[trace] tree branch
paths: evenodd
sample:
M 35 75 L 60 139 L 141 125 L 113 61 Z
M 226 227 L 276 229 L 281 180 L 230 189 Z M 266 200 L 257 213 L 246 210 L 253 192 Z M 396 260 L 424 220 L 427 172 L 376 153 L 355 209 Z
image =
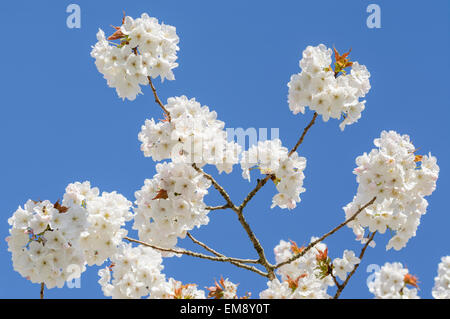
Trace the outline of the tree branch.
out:
M 246 197 L 242 203 L 239 207 L 239 210 L 243 210 L 243 209 L 248 203 L 256 194 L 267 182 L 271 177 L 273 175 L 265 175 L 267 176 L 263 179 L 258 180 L 258 182 L 256 186 Z
M 188 232 L 187 231 L 187 236 L 196 244 L 202 247 L 206 250 L 219 257 L 226 257 L 225 255 L 218 252 L 208 246 L 204 243 L 196 239 L 193 235 Z M 254 259 L 245 259 L 235 258 L 229 257 L 235 261 L 242 263 L 251 263 L 255 264 L 259 263 L 259 261 Z
M 272 281 L 275 277 L 274 270 L 274 266 L 270 264 L 265 256 L 264 250 L 259 241 L 254 233 L 251 229 L 247 221 L 246 221 L 241 209 L 240 209 L 235 212 L 238 216 L 239 221 L 243 227 L 252 243 L 255 249 L 258 254 L 259 258 L 258 262 L 263 266 L 265 267 L 268 273 L 268 278 Z
M 43 283 L 41 283 L 40 290 L 40 299 L 44 299 L 44 292 L 45 284 Z
M 170 112 L 166 109 L 164 105 L 161 101 L 158 96 L 155 88 L 153 84 L 150 76 L 147 77 L 151 88 L 155 99 L 155 101 L 162 109 L 166 115 L 169 122 L 171 122 L 171 117 Z
M 227 204 L 220 206 L 207 206 L 204 208 L 211 211 L 214 210 L 218 210 L 230 208 L 231 207 Z
M 355 219 L 362 211 L 375 202 L 376 198 L 376 197 L 373 198 L 367 203 L 363 206 L 348 219 L 318 239 L 312 242 L 300 253 L 293 256 L 287 260 L 282 262 L 281 262 L 275 266 L 275 269 L 279 268 L 294 261 L 295 260 L 301 257 L 312 248 L 317 244 L 336 232 L 337 231 Z
M 256 268 L 248 265 L 242 264 L 239 259 L 223 256 L 211 256 L 191 251 L 182 249 L 176 249 L 164 248 L 160 247 L 144 242 L 134 239 L 128 237 L 124 237 L 125 240 L 132 242 L 161 251 L 174 253 L 177 254 L 187 255 L 193 257 L 215 261 L 224 262 L 228 262 L 238 267 L 246 269 L 252 271 L 261 275 L 261 276 L 268 277 L 268 273 L 263 272 Z
M 359 266 L 363 258 L 366 250 L 370 243 L 373 239 L 376 233 L 376 231 L 374 231 L 370 236 L 364 247 L 363 247 L 359 256 L 360 262 L 360 263 L 356 264 L 353 269 L 349 274 L 346 279 L 342 284 L 337 286 L 338 288 L 334 297 L 332 298 L 335 299 L 339 298 L 339 297 L 342 291 L 346 286 L 348 283 L 350 279 L 354 274 Z
M 294 153 L 302 143 L 306 134 L 308 131 L 313 125 L 318 115 L 317 112 L 315 112 L 312 119 L 309 124 L 305 127 L 301 136 L 294 147 L 291 149 L 288 155 L 289 156 L 293 154 L 291 153 Z
M 196 171 L 202 174 L 206 179 L 210 180 L 212 184 L 219 192 L 225 200 L 227 203 L 228 207 L 234 210 L 235 211 L 238 209 L 231 200 L 230 196 L 228 194 L 225 190 L 212 176 L 205 172 L 194 163 L 193 162 L 192 166 Z

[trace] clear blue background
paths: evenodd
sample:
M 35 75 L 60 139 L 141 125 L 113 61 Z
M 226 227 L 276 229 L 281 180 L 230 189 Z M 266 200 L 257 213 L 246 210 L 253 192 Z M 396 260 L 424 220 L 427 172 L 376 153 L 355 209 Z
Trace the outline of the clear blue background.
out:
M 353 170 L 355 157 L 373 148 L 372 142 L 382 131 L 392 129 L 410 136 L 421 153 L 433 152 L 441 168 L 437 189 L 429 199 L 428 213 L 423 217 L 417 234 L 402 251 L 384 251 L 389 234 L 376 236 L 377 246 L 367 252 L 362 265 L 342 295 L 343 298 L 372 298 L 366 286 L 366 265 L 400 261 L 419 277 L 422 297 L 430 298 L 440 256 L 449 255 L 449 132 L 449 1 L 376 1 L 381 7 L 382 29 L 367 29 L 366 22 L 368 1 L 59 1 L 16 1 L 1 1 L 0 8 L 1 43 L 0 110 L 0 142 L 2 153 L 0 160 L 0 298 L 39 298 L 39 285 L 30 283 L 14 271 L 4 238 L 8 235 L 7 218 L 29 198 L 55 200 L 61 197 L 68 182 L 89 180 L 103 191 L 117 190 L 134 202 L 134 193 L 154 172 L 154 163 L 140 152 L 137 135 L 146 118 L 163 118 L 147 86 L 135 102 L 121 101 L 98 72 L 89 54 L 99 27 L 110 33 L 114 31 L 108 26 L 121 24 L 122 10 L 134 17 L 146 12 L 177 28 L 180 39 L 179 66 L 175 71 L 176 81 L 155 82 L 161 99 L 184 94 L 216 110 L 228 127 L 279 127 L 284 146 L 291 147 L 313 114 L 293 116 L 287 105 L 287 84 L 291 74 L 299 72 L 298 62 L 304 47 L 321 43 L 338 48 L 342 52 L 352 48 L 351 58 L 367 66 L 371 73 L 372 88 L 361 120 L 341 133 L 335 120 L 324 124 L 320 119 L 309 133 L 299 152 L 308 159 L 305 184 L 307 190 L 297 208 L 292 211 L 269 208 L 275 187 L 269 183 L 246 208 L 246 216 L 273 262 L 273 246 L 284 238 L 307 244 L 311 236 L 324 233 L 344 220 L 343 206 L 351 201 L 357 187 Z M 165 273 L 185 282 L 196 282 L 201 287 L 209 286 L 222 275 L 240 284 L 239 293 L 251 291 L 256 298 L 267 282 L 257 275 L 230 265 L 184 257 L 165 260 Z M 196 237 L 222 252 L 237 257 L 256 257 L 251 244 L 231 211 L 211 212 L 209 225 L 193 232 Z M 53 289 L 45 292 L 47 298 L 102 298 L 96 266 L 83 273 L 80 289 Z M 217 177 L 238 204 L 253 187 L 256 179 L 249 183 L 240 177 L 240 167 L 231 174 Z M 345 228 L 326 241 L 332 257 L 340 257 L 344 249 L 361 250 L 350 229 Z M 66 28 L 66 6 L 73 2 L 81 6 L 81 29 Z M 223 204 L 220 197 L 212 187 L 206 200 L 207 204 Z M 187 238 L 179 245 L 196 250 Z

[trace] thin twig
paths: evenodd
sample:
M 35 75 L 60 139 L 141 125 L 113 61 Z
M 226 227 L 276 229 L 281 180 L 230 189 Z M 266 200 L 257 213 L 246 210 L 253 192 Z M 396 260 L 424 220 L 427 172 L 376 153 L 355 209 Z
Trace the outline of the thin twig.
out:
M 225 255 L 218 252 L 213 249 L 202 242 L 196 239 L 193 235 L 188 232 L 187 231 L 187 236 L 196 244 L 202 247 L 206 250 L 219 257 L 226 257 Z M 243 259 L 231 257 L 229 257 L 233 260 L 242 263 L 251 263 L 255 264 L 259 263 L 259 261 L 254 259 Z
M 359 256 L 360 261 L 361 259 L 360 263 L 356 264 L 353 269 L 346 278 L 344 282 L 338 286 L 338 288 L 334 297 L 332 298 L 335 299 L 339 298 L 339 297 L 342 291 L 346 286 L 348 283 L 350 279 L 354 274 L 359 266 L 364 256 L 366 250 L 370 243 L 373 239 L 376 233 L 376 231 L 374 231 L 370 236 L 364 247 L 363 247 Z
M 160 251 L 169 252 L 177 254 L 187 255 L 193 257 L 210 260 L 212 261 L 227 262 L 231 263 L 236 266 L 242 268 L 252 271 L 261 275 L 261 276 L 268 277 L 269 275 L 265 273 L 254 267 L 240 263 L 240 262 L 236 260 L 240 260 L 224 256 L 225 257 L 211 256 L 207 255 L 187 250 L 181 249 L 176 249 L 164 248 L 160 247 L 144 242 L 134 239 L 128 237 L 124 237 L 124 239 L 141 245 L 155 249 Z
M 44 292 L 45 284 L 43 283 L 41 283 L 40 290 L 40 299 L 44 299 Z
M 306 134 L 315 122 L 316 119 L 318 115 L 317 112 L 315 112 L 312 119 L 309 124 L 305 127 L 301 136 L 294 147 L 290 150 L 288 156 L 292 155 L 292 153 L 294 153 L 302 143 Z
M 298 254 L 295 255 L 288 259 L 288 260 L 281 262 L 275 266 L 275 269 L 279 268 L 294 261 L 295 260 L 301 257 L 318 243 L 321 242 L 329 236 L 333 234 L 340 229 L 356 218 L 362 211 L 375 202 L 376 198 L 376 197 L 373 198 L 367 203 L 363 206 L 359 208 L 357 212 L 356 212 L 348 219 L 318 239 L 312 242 L 304 249 Z
M 267 182 L 271 177 L 273 175 L 265 175 L 267 176 L 263 179 L 258 180 L 258 182 L 256 186 L 246 197 L 242 203 L 239 207 L 239 208 L 241 211 L 256 194 Z
M 339 282 L 338 282 L 336 277 L 333 273 L 331 270 L 330 275 L 332 278 L 336 286 L 337 287 L 339 288 L 341 286 Z M 333 267 L 333 264 L 331 264 L 331 267 Z
M 250 226 L 247 221 L 246 221 L 241 209 L 240 209 L 236 211 L 239 221 L 243 227 L 252 243 L 259 257 L 259 263 L 266 268 L 267 271 L 269 276 L 269 279 L 272 280 L 275 278 L 274 269 L 275 269 L 273 264 L 272 266 L 268 261 L 265 255 L 264 250 L 255 234 L 254 233 L 251 229 Z
M 205 172 L 194 163 L 192 166 L 195 170 L 204 175 L 213 185 L 219 192 L 225 200 L 230 208 L 234 210 L 238 216 L 239 221 L 245 230 L 253 245 L 259 257 L 258 263 L 265 267 L 268 273 L 268 276 L 270 280 L 274 279 L 275 277 L 273 270 L 273 266 L 267 260 L 265 256 L 264 251 L 259 241 L 245 219 L 241 208 L 236 207 L 232 201 L 228 194 L 220 184 L 210 175 Z
M 150 76 L 147 77 L 153 93 L 155 100 L 155 101 L 162 109 L 166 115 L 169 122 L 171 122 L 171 117 L 170 112 L 166 109 L 164 105 L 161 101 L 158 96 L 155 88 L 153 84 Z
M 205 209 L 208 210 L 212 211 L 213 210 L 220 210 L 229 208 L 231 207 L 227 204 L 220 206 L 206 206 Z
M 223 187 L 209 174 L 205 172 L 194 163 L 193 162 L 192 166 L 196 171 L 202 174 L 206 179 L 210 180 L 213 185 L 219 192 L 225 200 L 230 208 L 231 208 L 236 211 L 237 207 L 232 202 L 230 197 Z

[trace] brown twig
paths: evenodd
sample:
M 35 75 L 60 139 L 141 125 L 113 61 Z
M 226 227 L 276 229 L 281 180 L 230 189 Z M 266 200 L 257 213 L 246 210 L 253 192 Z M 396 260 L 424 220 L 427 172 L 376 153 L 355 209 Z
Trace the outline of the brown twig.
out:
M 213 210 L 220 210 L 229 208 L 231 207 L 227 204 L 220 206 L 206 206 L 205 209 L 208 210 L 212 211 Z
M 269 275 L 265 273 L 254 267 L 240 263 L 241 259 L 234 258 L 225 256 L 211 256 L 191 251 L 183 249 L 175 249 L 165 248 L 157 246 L 141 241 L 128 237 L 124 237 L 125 240 L 132 242 L 161 251 L 166 252 L 177 254 L 187 255 L 193 257 L 210 260 L 212 261 L 227 262 L 231 263 L 236 266 L 242 268 L 252 271 L 261 275 L 261 276 L 268 277 Z
M 367 203 L 363 206 L 359 208 L 357 212 L 356 212 L 348 219 L 318 239 L 312 242 L 304 249 L 300 253 L 293 256 L 287 260 L 279 263 L 275 266 L 275 269 L 279 268 L 294 261 L 295 260 L 301 257 L 312 248 L 317 244 L 336 232 L 337 231 L 355 219 L 358 215 L 360 213 L 369 206 L 373 204 L 375 202 L 376 198 L 376 197 L 373 198 Z
M 335 299 L 339 298 L 339 297 L 342 291 L 346 286 L 348 283 L 350 279 L 354 274 L 359 266 L 361 262 L 366 250 L 370 243 L 373 239 L 376 233 L 376 231 L 374 231 L 370 236 L 368 240 L 362 249 L 360 255 L 359 254 L 360 263 L 356 264 L 353 269 L 346 278 L 344 282 L 341 284 L 336 286 L 338 287 L 338 288 L 334 297 L 332 298 Z
M 313 126 L 318 115 L 317 112 L 315 112 L 312 119 L 309 124 L 305 127 L 301 136 L 293 148 L 289 151 L 288 156 L 292 155 L 292 153 L 294 153 L 302 143 L 306 135 L 306 134 L 312 126 Z
M 166 115 L 169 122 L 171 122 L 171 117 L 170 112 L 166 109 L 164 105 L 161 101 L 158 96 L 155 88 L 153 84 L 150 76 L 147 77 L 151 88 L 155 99 L 155 101 L 162 109 Z
M 246 197 L 243 201 L 241 205 L 239 206 L 239 210 L 243 210 L 243 209 L 248 203 L 256 194 L 267 182 L 271 177 L 273 175 L 265 175 L 267 176 L 263 179 L 258 180 L 258 182 L 256 186 Z
M 188 232 L 187 231 L 187 236 L 196 244 L 200 246 L 206 250 L 219 257 L 226 257 L 225 255 L 216 251 L 202 242 L 196 239 L 193 235 Z M 235 261 L 242 263 L 251 263 L 255 264 L 260 262 L 259 261 L 254 259 L 243 259 L 229 257 Z
M 259 260 L 247 259 L 243 259 L 233 258 L 233 259 L 230 263 L 237 266 L 254 272 L 257 273 L 262 276 L 267 277 L 268 277 L 268 273 L 262 271 L 252 266 L 246 265 L 244 264 L 248 263 L 259 264 Z M 188 231 L 187 235 L 193 242 L 202 247 L 206 250 L 210 252 L 219 257 L 224 257 L 226 256 L 216 251 L 194 237 Z
M 209 174 L 205 172 L 194 163 L 192 166 L 197 172 L 201 173 L 204 177 L 210 181 L 216 190 L 218 190 L 227 203 L 228 207 L 236 211 L 238 209 L 231 200 L 230 196 L 228 194 L 222 186 Z
M 44 299 L 44 292 L 45 284 L 43 283 L 41 283 L 40 290 L 40 299 Z
M 246 232 L 254 247 L 254 248 L 258 254 L 259 258 L 258 263 L 265 267 L 268 273 L 268 276 L 270 280 L 271 280 L 275 279 L 274 268 L 275 270 L 274 266 L 269 263 L 265 255 L 264 250 L 255 234 L 251 229 L 243 214 L 242 209 L 240 209 L 235 212 L 237 213 L 239 221 Z

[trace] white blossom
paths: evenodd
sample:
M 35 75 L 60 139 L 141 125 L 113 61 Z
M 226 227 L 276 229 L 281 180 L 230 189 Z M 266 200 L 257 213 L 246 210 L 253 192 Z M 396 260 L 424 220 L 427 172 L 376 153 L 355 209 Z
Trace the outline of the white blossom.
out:
M 351 272 L 354 269 L 355 265 L 360 263 L 360 258 L 356 257 L 354 252 L 350 250 L 345 250 L 343 256 L 343 258 L 335 258 L 333 261 L 333 275 L 338 276 L 341 280 L 345 280 L 347 278 L 347 274 Z
M 250 170 L 256 167 L 263 174 L 273 174 L 278 193 L 272 199 L 272 208 L 276 206 L 291 209 L 295 208 L 297 203 L 301 201 L 300 196 L 305 190 L 303 187 L 304 174 L 303 172 L 306 167 L 306 158 L 298 156 L 297 152 L 292 153 L 290 157 L 287 148 L 283 147 L 279 139 L 273 139 L 275 140 L 259 141 L 257 145 L 252 145 L 249 150 L 242 153 L 241 163 L 241 167 L 243 171 L 242 176 L 250 181 Z
M 365 66 L 361 65 L 357 62 L 353 62 L 351 73 L 339 75 L 336 79 L 333 71 L 330 69 L 332 50 L 321 44 L 315 47 L 309 45 L 303 52 L 303 56 L 299 63 L 302 72 L 292 75 L 288 85 L 289 89 L 288 100 L 290 110 L 295 114 L 301 113 L 305 113 L 306 106 L 320 115 L 326 123 L 330 118 L 339 119 L 343 116 L 344 118 L 340 125 L 340 129 L 344 130 L 345 126 L 357 122 L 361 116 L 361 112 L 364 110 L 366 101 L 359 99 L 364 97 L 370 89 L 370 74 Z
M 95 59 L 95 63 L 99 72 L 102 73 L 109 86 L 115 88 L 119 97 L 125 99 L 134 100 L 138 94 L 142 94 L 140 86 L 148 84 L 148 77 L 155 78 L 159 76 L 162 82 L 165 79 L 174 80 L 174 75 L 172 70 L 179 65 L 176 63 L 179 39 L 176 33 L 175 27 L 159 23 L 157 19 L 149 16 L 145 12 L 140 18 L 134 19 L 128 16 L 124 18 L 124 22 L 119 30 L 122 34 L 120 39 L 121 43 L 119 44 L 108 41 L 103 30 L 100 29 L 97 34 L 97 41 L 91 52 L 91 56 Z
M 434 286 L 432 290 L 432 296 L 436 299 L 450 299 L 450 256 L 441 257 L 441 261 L 438 266 L 438 273 L 434 280 L 435 281 Z
M 330 275 L 323 276 L 322 278 L 320 269 L 318 269 L 318 265 L 317 254 L 325 252 L 327 246 L 323 243 L 318 243 L 301 257 L 287 264 L 280 267 L 277 272 L 281 276 L 281 280 L 275 279 L 267 283 L 268 288 L 260 293 L 260 298 L 291 299 L 325 299 L 330 298 L 327 292 L 328 287 L 333 286 L 334 282 Z M 281 240 L 279 245 L 274 248 L 274 251 L 277 264 L 287 260 L 303 249 L 298 247 L 292 243 Z M 311 242 L 317 239 L 313 237 Z
M 141 149 L 146 157 L 150 157 L 157 162 L 166 159 L 171 159 L 175 162 L 179 162 L 191 164 L 194 163 L 201 167 L 207 164 L 215 165 L 219 172 L 225 171 L 226 173 L 230 173 L 234 164 L 239 161 L 239 155 L 241 148 L 238 143 L 228 141 L 226 132 L 224 129 L 224 122 L 217 120 L 217 113 L 214 111 L 210 111 L 209 107 L 200 105 L 194 98 L 189 99 L 185 96 L 169 98 L 167 103 L 166 108 L 170 113 L 171 121 L 161 121 L 156 123 L 154 119 L 146 120 L 138 137 L 141 142 Z
M 149 247 L 140 246 L 132 248 L 131 244 L 121 244 L 116 252 L 110 259 L 111 265 L 102 269 L 98 272 L 100 277 L 99 282 L 105 296 L 109 296 L 115 299 L 135 299 L 149 296 L 155 289 L 164 284 L 165 280 L 165 276 L 161 272 L 163 268 L 162 263 L 162 257 L 160 253 Z
M 60 211 L 57 204 L 53 204 L 49 201 L 36 201 L 28 200 L 23 208 L 19 208 L 8 221 L 11 226 L 10 235 L 7 239 L 8 243 L 8 251 L 12 252 L 13 269 L 33 283 L 43 283 L 49 288 L 57 287 L 61 288 L 70 275 L 74 278 L 69 268 L 77 267 L 80 274 L 86 269 L 83 252 L 79 245 L 79 235 L 87 225 L 85 210 L 81 206 L 74 204 L 69 206 Z
M 394 263 L 385 263 L 378 272 L 375 273 L 375 279 L 368 283 L 370 292 L 374 294 L 376 299 L 417 299 L 421 298 L 417 294 L 417 288 L 409 288 L 406 286 L 409 282 L 407 276 L 411 276 L 408 273 L 408 269 L 404 268 L 401 263 L 396 262 Z M 416 277 L 409 277 L 409 278 L 413 278 L 414 285 L 416 286 Z
M 203 197 L 208 193 L 207 189 L 211 186 L 211 182 L 189 165 L 181 163 L 174 163 L 160 163 L 156 165 L 157 174 L 151 179 L 146 179 L 143 187 L 135 193 L 137 206 L 135 209 L 136 214 L 134 220 L 133 229 L 137 229 L 140 240 L 162 247 L 171 248 L 176 245 L 178 238 L 184 238 L 187 231 L 191 230 L 195 227 L 208 224 L 209 220 L 203 199 Z
M 348 226 L 352 228 L 358 239 L 362 241 L 365 227 L 371 232 L 376 231 L 383 234 L 388 228 L 393 234 L 386 248 L 398 250 L 404 247 L 410 238 L 415 236 L 422 215 L 426 213 L 428 202 L 424 197 L 430 195 L 435 190 L 439 172 L 439 168 L 434 157 L 430 155 L 416 156 L 416 150 L 408 135 L 400 135 L 393 131 L 383 131 L 380 138 L 375 139 L 374 143 L 377 148 L 372 150 L 369 154 L 365 153 L 356 159 L 357 168 L 353 171 L 357 175 L 358 191 L 352 202 L 344 208 L 346 219 L 350 218 L 359 208 L 367 203 L 376 195 L 376 201 L 360 213 Z

